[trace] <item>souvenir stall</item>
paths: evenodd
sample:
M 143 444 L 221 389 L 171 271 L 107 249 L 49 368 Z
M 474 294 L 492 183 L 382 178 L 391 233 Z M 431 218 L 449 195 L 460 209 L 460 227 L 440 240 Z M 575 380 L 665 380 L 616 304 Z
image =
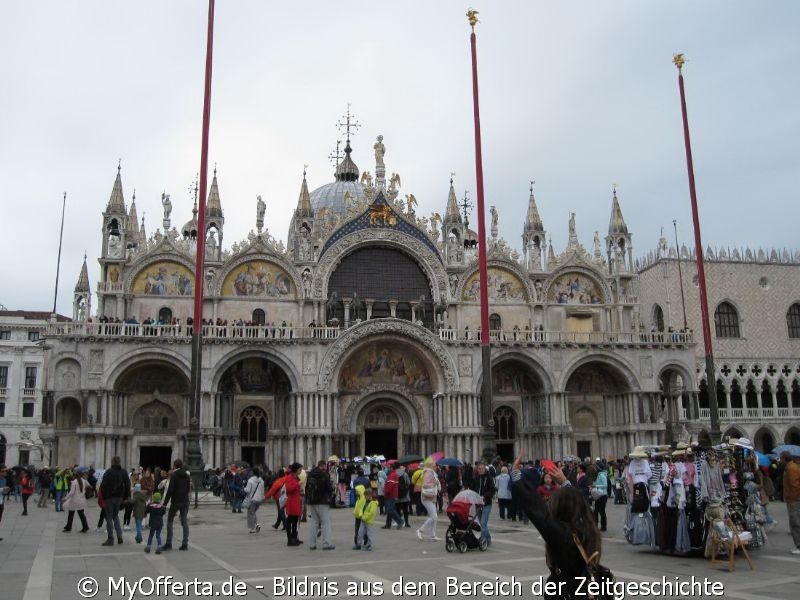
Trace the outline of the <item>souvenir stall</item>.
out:
M 767 539 L 764 531 L 765 515 L 758 487 L 754 482 L 746 458 L 753 448 L 749 440 L 732 440 L 713 447 L 689 446 L 685 444 L 655 447 L 636 447 L 629 455 L 630 461 L 626 471 L 626 485 L 629 498 L 625 530 L 626 538 L 631 545 L 642 545 L 669 554 L 702 556 L 711 556 L 712 540 L 733 539 L 735 532 L 739 541 L 751 548 L 763 546 Z M 717 537 L 709 535 L 709 527 L 717 527 Z

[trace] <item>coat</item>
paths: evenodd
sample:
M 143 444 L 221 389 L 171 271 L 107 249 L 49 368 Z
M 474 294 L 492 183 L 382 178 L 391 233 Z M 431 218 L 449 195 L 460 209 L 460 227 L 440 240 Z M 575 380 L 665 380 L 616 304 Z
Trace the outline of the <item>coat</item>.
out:
M 84 481 L 83 484 L 83 490 L 80 489 L 78 480 L 76 479 L 70 483 L 70 488 L 63 501 L 63 509 L 69 511 L 78 511 L 85 510 L 87 505 L 85 491 L 89 484 Z
M 147 496 L 142 490 L 138 492 L 134 492 L 131 498 L 131 503 L 133 507 L 133 513 L 134 519 L 143 520 L 146 514 Z
M 284 485 L 286 492 L 287 499 L 286 501 L 285 512 L 287 516 L 294 516 L 298 517 L 302 515 L 302 505 L 300 491 L 300 481 L 295 477 L 290 475 L 285 478 Z

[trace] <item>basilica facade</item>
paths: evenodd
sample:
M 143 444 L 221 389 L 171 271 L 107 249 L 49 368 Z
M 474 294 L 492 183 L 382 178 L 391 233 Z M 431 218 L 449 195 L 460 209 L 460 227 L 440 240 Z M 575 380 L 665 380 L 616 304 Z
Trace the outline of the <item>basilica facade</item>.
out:
M 492 207 L 487 247 L 490 332 L 481 331 L 477 237 L 460 211 L 453 182 L 443 188 L 438 210 L 423 217 L 413 194 L 400 195 L 400 177 L 386 170 L 382 137 L 374 145 L 374 172 L 362 172 L 355 164 L 349 142 L 332 181 L 310 192 L 304 175 L 286 244 L 266 232 L 262 199 L 255 201 L 256 226 L 245 239 L 227 246 L 222 196 L 215 171 L 207 200 L 204 231 L 198 231 L 197 206 L 184 225 L 173 227 L 171 199 L 163 196 L 163 225 L 149 237 L 138 219 L 134 197 L 127 205 L 119 170 L 101 218 L 100 280 L 92 294 L 85 261 L 76 287 L 73 322 L 50 324 L 40 437 L 53 448 L 53 462 L 103 465 L 118 454 L 126 465 L 164 465 L 185 454 L 190 415 L 190 327 L 198 236 L 205 236 L 205 254 L 200 424 L 202 456 L 210 467 L 241 460 L 273 466 L 296 460 L 306 464 L 325 456 L 428 454 L 438 450 L 471 461 L 481 455 L 489 438 L 492 451 L 508 459 L 524 448 L 532 456 L 622 456 L 636 445 L 669 441 L 697 429 L 696 343 L 691 333 L 650 331 L 651 304 L 643 304 L 632 242 L 616 193 L 609 198 L 609 226 L 586 249 L 575 234 L 575 214 L 567 224 L 568 244 L 557 253 L 550 243 L 531 188 L 521 214 L 503 215 L 522 223 L 520 252 L 498 236 L 498 212 Z M 481 337 L 490 336 L 493 396 L 489 410 L 482 413 Z

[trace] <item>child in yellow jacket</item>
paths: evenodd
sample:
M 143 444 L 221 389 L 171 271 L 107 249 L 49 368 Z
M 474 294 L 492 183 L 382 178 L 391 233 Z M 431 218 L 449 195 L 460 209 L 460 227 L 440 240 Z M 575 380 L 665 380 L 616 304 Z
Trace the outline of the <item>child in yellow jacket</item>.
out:
M 363 511 L 366 503 L 365 490 L 366 489 L 364 485 L 355 485 L 356 500 L 352 514 L 355 518 L 354 527 L 354 550 L 360 550 L 361 546 L 358 540 L 358 536 L 362 519 Z
M 362 509 L 359 529 L 357 535 L 355 548 L 367 551 L 371 551 L 373 538 L 372 531 L 372 526 L 379 511 L 379 504 L 372 489 L 368 489 L 364 495 L 364 502 Z

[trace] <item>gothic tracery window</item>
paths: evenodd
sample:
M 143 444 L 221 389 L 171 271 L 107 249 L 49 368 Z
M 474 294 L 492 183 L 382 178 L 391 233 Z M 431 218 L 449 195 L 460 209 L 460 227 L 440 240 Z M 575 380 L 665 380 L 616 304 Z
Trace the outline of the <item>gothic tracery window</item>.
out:
M 240 441 L 247 443 L 261 443 L 266 442 L 267 434 L 267 416 L 264 410 L 258 407 L 247 407 L 242 413 L 240 419 Z
M 664 315 L 663 310 L 659 304 L 655 304 L 653 310 L 653 319 L 654 325 L 657 331 L 662 332 L 665 330 L 664 321 Z
M 788 310 L 786 318 L 789 338 L 795 339 L 800 338 L 800 303 L 794 303 Z
M 495 422 L 494 426 L 496 439 L 499 441 L 513 441 L 516 437 L 516 415 L 510 407 L 502 406 L 495 410 L 493 417 Z
M 730 302 L 723 302 L 718 305 L 714 315 L 715 329 L 717 338 L 740 338 L 740 330 L 738 313 L 735 307 Z
M 138 410 L 134 418 L 134 425 L 136 429 L 152 432 L 162 432 L 177 429 L 178 423 L 177 415 L 173 409 L 165 403 L 156 400 L 145 405 Z

